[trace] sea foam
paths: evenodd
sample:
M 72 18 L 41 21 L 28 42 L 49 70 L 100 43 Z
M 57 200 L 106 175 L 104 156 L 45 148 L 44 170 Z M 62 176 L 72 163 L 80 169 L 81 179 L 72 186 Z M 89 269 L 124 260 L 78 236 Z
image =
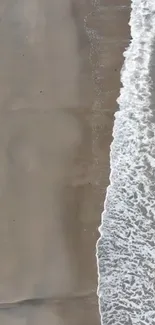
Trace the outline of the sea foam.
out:
M 119 105 L 119 111 L 115 113 L 115 119 L 113 131 L 113 141 L 111 145 L 110 160 L 111 171 L 110 178 L 110 184 L 107 191 L 101 225 L 99 229 L 100 233 L 100 237 L 97 243 L 98 287 L 99 305 L 102 323 L 104 325 L 151 325 L 155 324 L 155 102 L 153 107 L 151 103 L 151 98 L 152 82 L 150 77 L 151 65 L 151 58 L 155 36 L 155 0 L 133 0 L 131 6 L 131 16 L 130 20 L 131 34 L 131 42 L 124 54 L 125 59 L 121 74 L 121 81 L 123 86 L 120 91 L 120 96 L 117 101 Z

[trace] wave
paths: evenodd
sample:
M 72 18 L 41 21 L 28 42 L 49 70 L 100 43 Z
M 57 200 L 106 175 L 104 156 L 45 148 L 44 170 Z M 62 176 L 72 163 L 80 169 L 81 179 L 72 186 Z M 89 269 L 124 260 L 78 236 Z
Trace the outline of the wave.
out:
M 150 77 L 151 65 L 151 60 L 155 35 L 155 0 L 133 0 L 131 6 L 131 15 L 129 24 L 131 29 L 131 41 L 129 47 L 124 53 L 124 64 L 121 73 L 121 77 L 122 87 L 120 91 L 120 96 L 117 101 L 119 105 L 119 111 L 115 113 L 115 119 L 113 131 L 113 141 L 111 145 L 110 160 L 111 173 L 110 174 L 110 184 L 107 190 L 101 224 L 99 228 L 100 236 L 96 246 L 97 253 L 98 277 L 98 288 L 99 306 L 102 324 L 107 325 L 142 325 L 155 323 L 155 108 L 151 103 L 151 98 L 152 82 Z

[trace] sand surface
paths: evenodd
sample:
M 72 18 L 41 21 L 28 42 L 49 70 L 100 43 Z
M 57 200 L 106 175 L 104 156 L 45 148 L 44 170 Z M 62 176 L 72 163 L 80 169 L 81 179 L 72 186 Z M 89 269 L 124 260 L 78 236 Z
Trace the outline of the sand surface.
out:
M 93 6 L 89 0 L 1 0 L 0 5 L 0 133 L 0 292 L 0 324 L 7 325 L 96 325 L 100 324 L 96 294 L 97 278 L 95 251 L 95 246 L 98 235 L 97 228 L 100 222 L 100 214 L 103 208 L 104 197 L 109 175 L 109 150 L 113 121 L 113 116 L 120 87 L 119 76 L 123 60 L 122 53 L 129 42 L 129 30 L 128 25 L 130 0 L 102 0 Z

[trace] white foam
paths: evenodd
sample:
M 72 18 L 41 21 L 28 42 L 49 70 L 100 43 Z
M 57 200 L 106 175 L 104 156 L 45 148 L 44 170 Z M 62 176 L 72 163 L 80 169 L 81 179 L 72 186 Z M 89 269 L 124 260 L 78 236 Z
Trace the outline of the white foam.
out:
M 151 104 L 151 89 L 150 66 L 153 42 L 155 37 L 155 0 L 133 0 L 130 23 L 132 40 L 128 48 L 124 54 L 125 60 L 121 75 L 121 79 L 123 86 L 120 92 L 120 96 L 117 100 L 119 104 L 119 110 L 115 115 L 115 121 L 113 131 L 113 141 L 111 145 L 110 162 L 111 168 L 110 181 L 110 185 L 107 190 L 106 198 L 102 215 L 102 222 L 99 229 L 101 236 L 97 243 L 97 255 L 99 284 L 98 289 L 99 303 L 102 325 L 143 325 L 147 324 L 151 325 L 155 324 L 155 111 L 153 112 Z

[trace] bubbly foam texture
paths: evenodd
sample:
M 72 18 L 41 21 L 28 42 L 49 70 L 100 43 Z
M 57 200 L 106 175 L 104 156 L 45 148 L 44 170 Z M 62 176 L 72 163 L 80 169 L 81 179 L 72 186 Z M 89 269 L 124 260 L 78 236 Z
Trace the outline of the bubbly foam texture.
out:
M 132 39 L 130 45 L 124 54 L 125 60 L 121 75 L 121 79 L 123 86 L 120 92 L 120 96 L 117 100 L 119 104 L 119 110 L 115 115 L 115 120 L 113 132 L 113 141 L 111 146 L 110 161 L 111 166 L 110 183 L 107 192 L 104 208 L 102 215 L 102 223 L 99 229 L 101 235 L 97 243 L 97 255 L 99 282 L 98 289 L 99 303 L 102 325 L 151 325 L 155 324 L 155 105 L 151 105 L 151 91 L 150 66 L 153 42 L 155 37 L 155 0 L 133 0 L 130 22 Z

